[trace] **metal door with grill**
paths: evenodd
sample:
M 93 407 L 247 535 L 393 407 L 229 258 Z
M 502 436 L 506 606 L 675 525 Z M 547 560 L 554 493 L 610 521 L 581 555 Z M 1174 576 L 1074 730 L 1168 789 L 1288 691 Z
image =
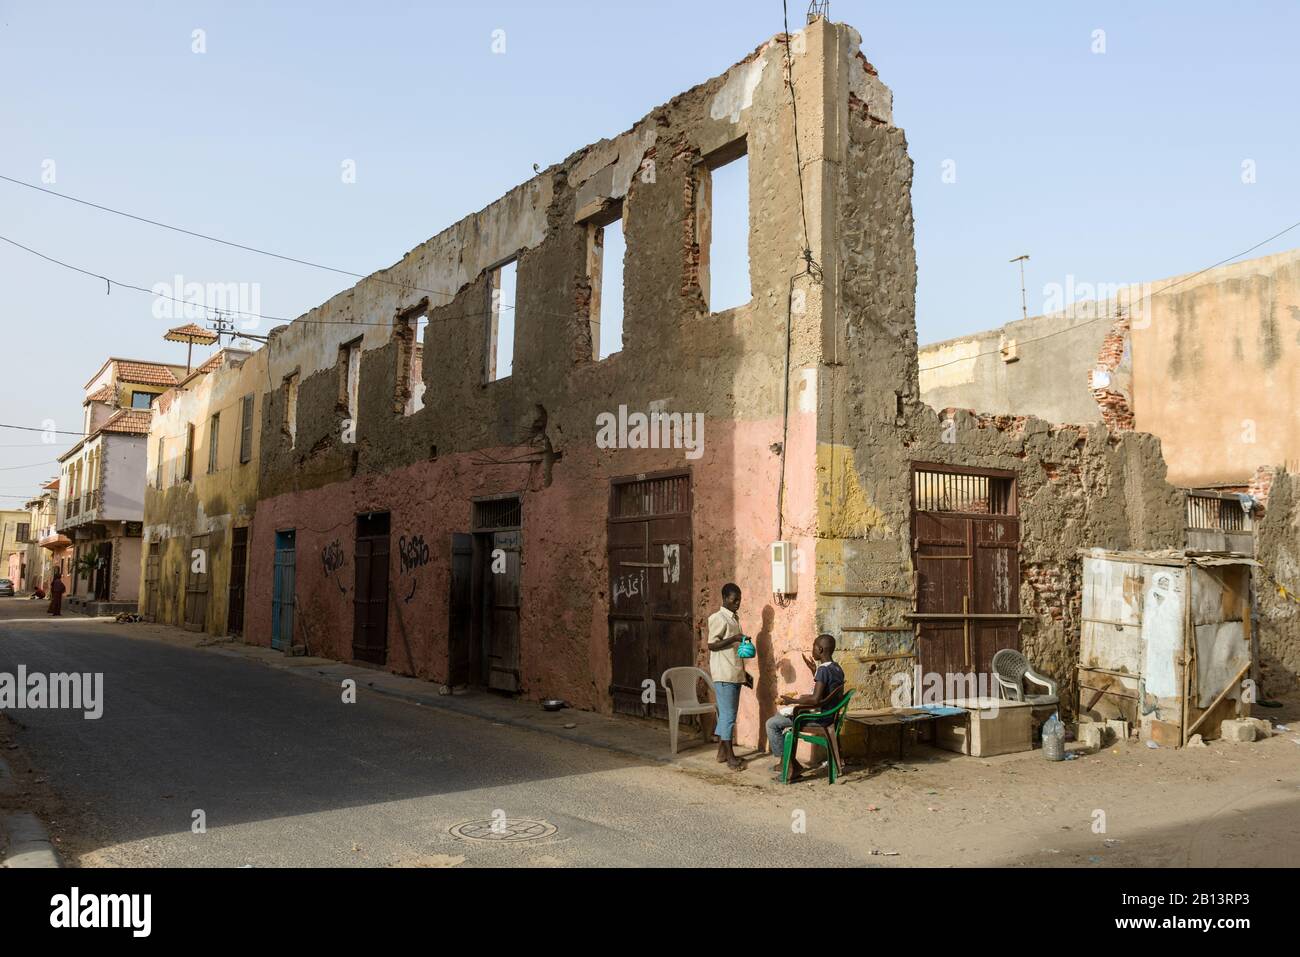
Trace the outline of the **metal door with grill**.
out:
M 613 481 L 607 530 L 609 578 L 609 630 L 612 669 L 611 696 L 615 712 L 641 716 L 667 717 L 661 694 L 653 705 L 642 702 L 644 680 L 657 684 L 665 668 L 695 665 L 692 623 L 692 537 L 690 473 L 671 473 Z
M 204 534 L 191 537 L 186 587 L 184 628 L 193 631 L 205 630 L 210 577 L 208 566 L 211 560 L 209 545 L 211 536 Z M 196 565 L 202 570 L 196 572 Z
M 248 528 L 234 528 L 232 532 L 232 542 L 227 621 L 227 632 L 232 635 L 242 635 L 244 627 L 244 610 Z
M 354 620 L 353 653 L 354 659 L 380 665 L 386 664 L 389 580 L 390 519 L 388 513 L 358 515 L 355 552 Z
M 991 657 L 1001 648 L 1019 649 L 1019 545 L 1020 533 L 1014 472 L 914 464 L 912 516 L 913 560 L 917 575 L 917 658 L 924 675 L 991 674 Z
M 290 648 L 293 640 L 296 585 L 296 531 L 289 530 L 276 533 L 273 580 L 272 623 L 272 648 L 279 650 Z

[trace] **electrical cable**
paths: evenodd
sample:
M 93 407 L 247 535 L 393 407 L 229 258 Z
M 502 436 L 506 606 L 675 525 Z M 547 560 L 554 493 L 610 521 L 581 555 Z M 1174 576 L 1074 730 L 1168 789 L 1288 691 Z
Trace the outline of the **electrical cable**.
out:
M 360 279 L 368 279 L 417 291 L 453 299 L 454 294 L 412 286 L 401 282 L 383 279 L 374 274 L 363 274 L 279 253 L 224 239 L 148 218 L 38 186 L 0 173 L 0 179 L 21 186 L 52 196 L 139 222 L 219 244 L 285 261 Z

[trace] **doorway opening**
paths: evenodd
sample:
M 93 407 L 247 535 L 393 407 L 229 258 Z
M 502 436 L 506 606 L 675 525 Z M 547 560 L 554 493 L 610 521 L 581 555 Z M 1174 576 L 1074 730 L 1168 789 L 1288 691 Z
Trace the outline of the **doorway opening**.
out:
M 471 649 L 467 666 L 472 681 L 493 690 L 516 694 L 523 690 L 519 662 L 520 585 L 522 556 L 522 505 L 519 495 L 474 501 L 471 555 L 472 569 L 470 606 L 476 610 L 470 641 Z
M 384 512 L 358 515 L 356 527 L 353 656 L 356 660 L 378 665 L 386 665 L 387 651 L 390 535 L 390 514 Z

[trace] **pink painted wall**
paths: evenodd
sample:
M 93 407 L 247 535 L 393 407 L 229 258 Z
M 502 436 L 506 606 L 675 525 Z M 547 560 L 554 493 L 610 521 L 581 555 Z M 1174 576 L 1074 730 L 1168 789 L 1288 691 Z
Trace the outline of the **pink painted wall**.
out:
M 781 439 L 781 420 L 741 423 L 706 421 L 705 456 L 690 462 L 681 450 L 599 450 L 593 443 L 568 445 L 554 468 L 552 485 L 543 489 L 540 468 L 526 464 L 492 465 L 478 452 L 447 455 L 430 462 L 259 502 L 252 526 L 245 640 L 270 645 L 274 541 L 277 530 L 296 529 L 297 641 L 305 640 L 311 653 L 351 661 L 355 515 L 372 510 L 391 513 L 391 537 L 388 670 L 436 681 L 446 681 L 451 534 L 471 530 L 472 497 L 520 493 L 523 501 L 520 636 L 520 670 L 526 698 L 561 697 L 580 709 L 611 711 L 606 522 L 611 478 L 690 466 L 693 492 L 693 590 L 697 662 L 707 668 L 704 631 L 707 617 L 720 606 L 720 586 L 732 579 L 746 592 L 740 618 L 746 633 L 756 636 L 760 656 L 749 663 L 758 694 L 743 693 L 737 740 L 755 744 L 781 690 L 812 686 L 798 653 L 810 648 L 814 633 L 813 542 L 798 533 L 815 527 L 813 414 L 792 414 L 788 448 L 785 537 L 794 540 L 805 561 L 799 595 L 778 606 L 772 595 L 768 547 L 776 535 L 776 499 L 780 460 L 769 448 Z M 419 535 L 431 551 L 428 565 L 401 573 L 398 542 Z M 347 561 L 336 573 L 326 573 L 321 552 L 336 539 Z M 493 460 L 517 457 L 528 449 L 488 449 Z

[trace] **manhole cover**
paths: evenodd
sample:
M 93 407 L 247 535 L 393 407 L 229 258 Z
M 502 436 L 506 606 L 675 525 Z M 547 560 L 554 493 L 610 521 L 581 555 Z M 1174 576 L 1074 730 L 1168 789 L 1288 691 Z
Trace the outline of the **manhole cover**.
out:
M 556 833 L 556 826 L 545 822 L 529 820 L 509 820 L 503 819 L 466 822 L 451 827 L 448 832 L 454 836 L 482 842 L 514 843 L 538 840 Z

